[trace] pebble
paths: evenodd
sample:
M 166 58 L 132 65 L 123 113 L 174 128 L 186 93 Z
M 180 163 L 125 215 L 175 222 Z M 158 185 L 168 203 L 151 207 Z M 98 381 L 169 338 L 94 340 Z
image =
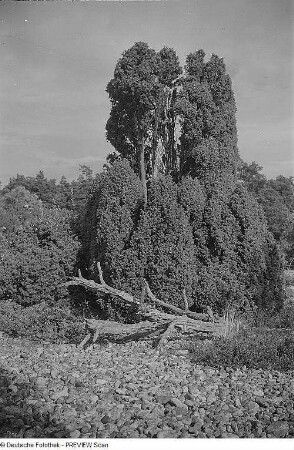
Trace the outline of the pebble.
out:
M 287 422 L 283 421 L 276 421 L 269 425 L 266 430 L 268 434 L 270 434 L 274 436 L 276 438 L 282 438 L 287 436 L 289 432 L 289 426 Z
M 66 386 L 65 388 L 54 393 L 51 397 L 53 400 L 57 400 L 63 397 L 67 397 L 68 395 L 68 389 Z
M 81 433 L 80 432 L 79 430 L 75 430 L 71 432 L 70 433 L 70 437 L 74 439 L 79 438 Z

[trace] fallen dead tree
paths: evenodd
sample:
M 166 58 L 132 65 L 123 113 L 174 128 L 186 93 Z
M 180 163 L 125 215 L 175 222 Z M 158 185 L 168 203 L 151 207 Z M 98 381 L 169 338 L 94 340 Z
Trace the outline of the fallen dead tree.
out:
M 149 304 L 145 303 L 143 294 L 142 299 L 137 299 L 127 292 L 116 289 L 110 286 L 105 283 L 100 263 L 97 264 L 100 281 L 99 283 L 83 278 L 80 271 L 78 276 L 64 284 L 67 286 L 82 286 L 86 289 L 112 295 L 120 298 L 128 304 L 137 306 L 139 315 L 145 320 L 138 323 L 132 324 L 124 324 L 116 322 L 91 319 L 86 319 L 86 323 L 87 335 L 80 345 L 80 347 L 84 347 L 88 343 L 97 341 L 97 339 L 110 339 L 116 341 L 122 341 L 132 339 L 137 339 L 155 334 L 159 335 L 155 345 L 161 346 L 168 338 L 174 329 L 181 331 L 199 332 L 211 334 L 218 334 L 223 326 L 214 317 L 210 309 L 208 309 L 208 313 L 197 313 L 189 311 L 185 291 L 183 291 L 183 298 L 185 305 L 185 309 L 179 308 L 164 302 L 156 298 L 152 292 L 146 280 L 144 292 L 147 292 L 150 302 L 154 305 L 160 307 L 170 312 L 160 311 Z

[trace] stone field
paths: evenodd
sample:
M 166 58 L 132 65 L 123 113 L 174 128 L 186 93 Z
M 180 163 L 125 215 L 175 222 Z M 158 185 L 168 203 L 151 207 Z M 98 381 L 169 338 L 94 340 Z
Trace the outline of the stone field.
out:
M 40 343 L 0 336 L 0 437 L 7 438 L 183 438 L 281 438 L 294 436 L 294 372 L 285 373 L 246 369 L 216 368 L 192 364 L 188 350 L 179 342 L 170 342 L 159 352 L 153 349 L 149 342 L 134 342 L 123 344 L 94 345 L 85 350 L 76 349 L 75 345 Z

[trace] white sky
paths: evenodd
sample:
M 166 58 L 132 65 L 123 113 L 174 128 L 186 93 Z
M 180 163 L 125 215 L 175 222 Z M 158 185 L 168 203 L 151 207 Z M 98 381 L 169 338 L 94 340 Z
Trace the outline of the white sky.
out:
M 264 167 L 264 173 L 269 177 L 294 175 L 293 96 L 293 0 L 197 0 L 193 1 L 99 2 L 0 2 L 0 180 L 4 183 L 17 174 L 33 175 L 42 169 L 46 176 L 59 179 L 64 174 L 69 180 L 77 176 L 79 164 L 87 164 L 95 170 L 100 169 L 112 148 L 105 138 L 105 125 L 108 118 L 110 105 L 105 89 L 107 83 L 113 75 L 115 65 L 122 52 L 138 41 L 144 41 L 157 50 L 166 45 L 175 49 L 183 65 L 187 53 L 203 48 L 208 57 L 213 52 L 224 58 L 233 83 L 237 106 L 239 149 L 242 158 L 249 162 L 254 160 Z

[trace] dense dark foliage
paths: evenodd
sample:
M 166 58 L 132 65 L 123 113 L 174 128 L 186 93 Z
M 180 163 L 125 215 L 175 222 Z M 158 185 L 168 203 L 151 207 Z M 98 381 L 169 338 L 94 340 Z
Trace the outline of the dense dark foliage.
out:
M 182 127 L 180 155 L 181 173 L 190 175 L 198 178 L 206 185 L 212 184 L 219 179 L 226 179 L 226 185 L 235 173 L 239 157 L 237 147 L 236 110 L 235 102 L 230 78 L 226 71 L 224 60 L 213 54 L 208 62 L 204 61 L 205 53 L 201 50 L 187 56 L 186 62 L 186 77 L 183 81 L 183 88 L 178 97 L 177 110 L 182 120 Z
M 96 223 L 91 222 L 91 248 L 97 248 L 91 255 L 91 265 L 98 256 L 104 267 L 107 279 L 117 286 L 126 287 L 139 296 L 142 289 L 142 277 L 146 278 L 155 294 L 164 300 L 183 306 L 183 289 L 185 288 L 189 303 L 196 308 L 209 305 L 219 312 L 231 306 L 240 308 L 265 307 L 271 310 L 280 308 L 283 302 L 282 259 L 272 234 L 268 230 L 262 209 L 254 198 L 238 180 L 237 171 L 240 161 L 237 148 L 236 109 L 231 82 L 222 59 L 213 54 L 206 63 L 204 51 L 199 51 L 188 55 L 183 76 L 174 52 L 167 48 L 157 53 L 143 43 L 137 43 L 123 54 L 115 69 L 114 76 L 107 88 L 112 104 L 111 114 L 107 126 L 107 136 L 121 156 L 129 161 L 132 175 L 128 174 L 129 186 L 133 185 L 139 173 L 142 178 L 142 170 L 137 163 L 139 152 L 143 151 L 144 170 L 148 171 L 150 155 L 164 163 L 155 167 L 151 164 L 150 178 L 143 188 L 148 190 L 148 201 L 142 206 L 139 186 L 128 191 L 129 203 L 121 200 L 120 170 L 123 174 L 126 162 L 116 160 L 105 174 L 90 206 L 94 211 Z M 118 192 L 108 190 L 107 202 L 102 191 L 113 178 L 120 188 Z M 162 66 L 156 64 L 162 57 L 175 78 L 163 76 Z M 105 222 L 105 211 L 111 210 L 111 219 Z M 140 147 L 139 136 L 143 137 L 144 145 Z M 173 158 L 173 165 L 166 164 L 169 158 Z M 130 219 L 122 226 L 124 222 L 125 213 Z M 167 142 L 159 131 L 165 131 Z M 165 107 L 160 102 L 161 98 L 165 98 Z M 177 131 L 177 140 L 171 130 Z M 119 201 L 120 209 L 114 207 Z M 145 84 L 148 77 L 151 83 Z
M 265 310 L 269 313 L 280 309 L 284 303 L 282 251 L 290 264 L 293 259 L 293 179 L 280 176 L 273 180 L 267 180 L 256 163 L 248 164 L 240 160 L 237 144 L 236 106 L 231 82 L 223 60 L 214 54 L 206 62 L 203 50 L 188 54 L 184 71 L 174 50 L 166 47 L 157 52 L 141 41 L 123 53 L 107 86 L 111 104 L 110 116 L 106 126 L 107 138 L 115 148 L 101 174 L 94 176 L 90 168 L 81 165 L 81 175 L 70 183 L 63 176 L 60 182 L 46 179 L 42 171 L 34 177 L 16 175 L 0 193 L 0 300 L 14 307 L 7 312 L 7 324 L 14 323 L 20 308 L 26 307 L 27 313 L 22 322 L 22 329 L 34 328 L 33 309 L 37 307 L 41 324 L 46 316 L 49 324 L 67 320 L 68 302 L 64 303 L 64 314 L 50 315 L 47 310 L 68 296 L 62 284 L 79 266 L 84 276 L 98 280 L 97 261 L 101 263 L 105 280 L 114 287 L 128 291 L 140 298 L 144 296 L 143 279 L 147 280 L 154 294 L 166 302 L 183 307 L 185 294 L 191 308 L 201 311 L 206 304 L 219 314 L 230 308 L 246 311 Z M 103 298 L 99 305 L 105 317 L 120 320 L 137 320 L 137 310 L 123 307 L 115 298 Z M 80 307 L 86 296 L 77 290 L 72 299 Z
M 294 260 L 293 245 L 293 225 L 294 203 L 294 188 L 293 177 L 285 177 L 280 175 L 274 179 L 267 180 L 262 171 L 262 167 L 255 162 L 249 163 L 242 162 L 239 167 L 238 175 L 240 180 L 244 183 L 247 188 L 254 196 L 263 209 L 269 229 L 280 246 L 286 259 L 287 264 L 289 268 L 293 265 Z
M 70 213 L 54 208 L 48 209 L 35 195 L 29 193 L 24 187 L 18 187 L 0 197 L 0 242 L 1 250 L 0 273 L 0 295 L 2 300 L 9 299 L 19 304 L 26 305 L 33 305 L 44 301 L 52 304 L 56 299 L 66 295 L 66 290 L 61 285 L 73 271 L 79 245 L 77 241 L 72 235 L 70 229 Z

